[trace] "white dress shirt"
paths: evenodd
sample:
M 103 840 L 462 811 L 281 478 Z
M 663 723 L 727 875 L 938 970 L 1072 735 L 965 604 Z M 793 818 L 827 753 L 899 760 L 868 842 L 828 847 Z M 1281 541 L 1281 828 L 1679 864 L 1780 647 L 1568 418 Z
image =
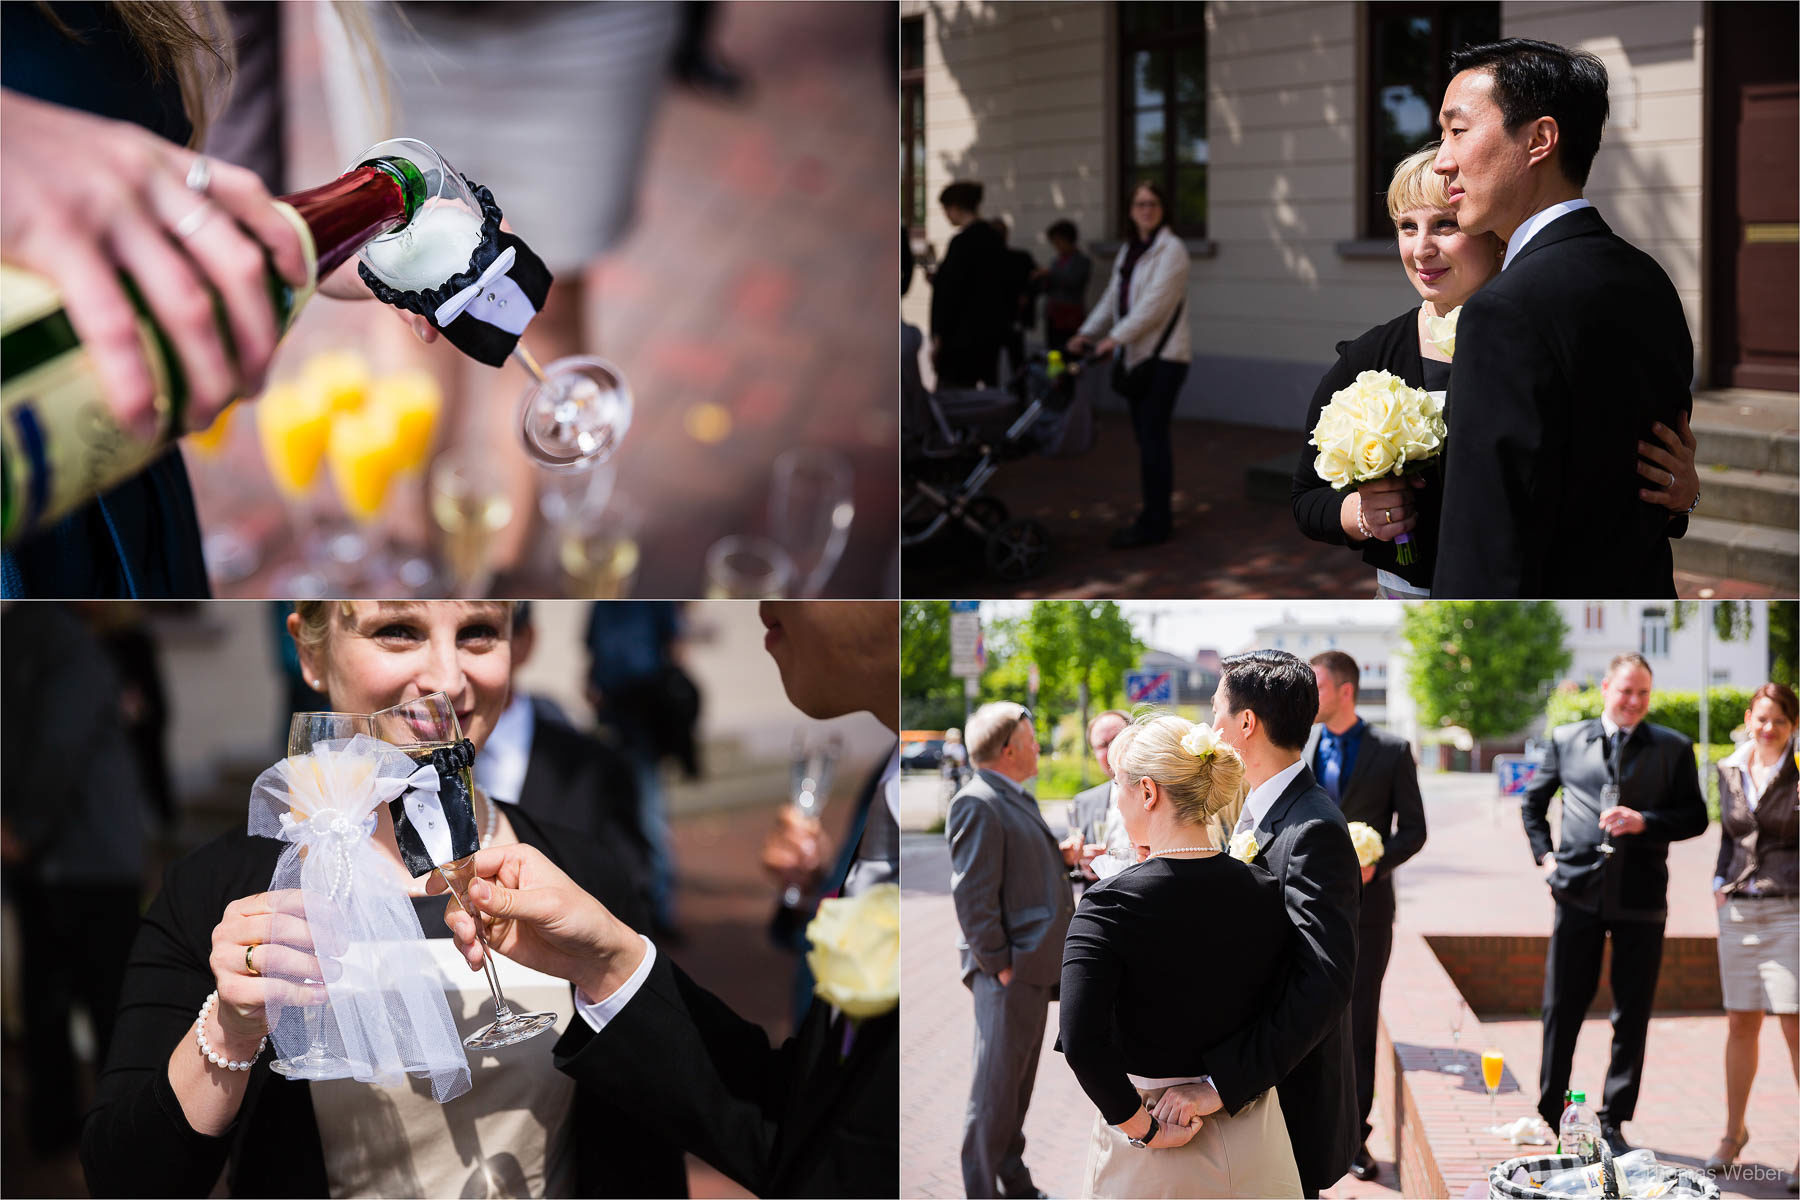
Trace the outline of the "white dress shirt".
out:
M 1253 789 L 1247 797 L 1236 829 L 1254 828 L 1260 826 L 1274 804 L 1306 765 L 1303 756 Z
M 1536 233 L 1553 221 L 1562 216 L 1580 209 L 1593 207 L 1591 201 L 1581 198 L 1557 203 L 1531 216 L 1516 230 L 1513 237 L 1508 243 L 1502 266 L 1502 271 L 1509 265 Z
M 515 690 L 511 701 L 497 721 L 474 765 L 474 775 L 477 785 L 489 796 L 514 804 L 519 803 L 527 771 L 535 729 L 535 711 L 530 697 L 521 691 Z

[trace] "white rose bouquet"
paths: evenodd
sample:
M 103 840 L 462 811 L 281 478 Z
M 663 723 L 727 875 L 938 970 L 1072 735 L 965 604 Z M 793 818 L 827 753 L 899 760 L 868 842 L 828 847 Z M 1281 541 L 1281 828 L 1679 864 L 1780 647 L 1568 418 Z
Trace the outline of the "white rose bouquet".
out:
M 1348 830 L 1358 857 L 1359 865 L 1365 867 L 1373 865 L 1383 857 L 1385 851 L 1383 837 L 1372 826 L 1360 821 L 1349 822 Z
M 1314 466 L 1320 477 L 1340 491 L 1380 478 L 1417 473 L 1424 463 L 1441 453 L 1447 430 L 1443 414 L 1444 400 L 1409 384 L 1385 370 L 1361 372 L 1350 386 L 1335 392 L 1324 408 L 1310 438 L 1318 452 Z M 1415 561 L 1408 534 L 1396 538 L 1397 560 L 1404 565 Z

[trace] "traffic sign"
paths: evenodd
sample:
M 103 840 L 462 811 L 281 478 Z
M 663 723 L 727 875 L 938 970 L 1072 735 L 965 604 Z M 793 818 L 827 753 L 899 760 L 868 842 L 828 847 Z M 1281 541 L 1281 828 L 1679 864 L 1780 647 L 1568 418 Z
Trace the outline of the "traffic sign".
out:
M 965 678 L 977 678 L 982 674 L 985 663 L 985 650 L 982 640 L 978 601 L 952 601 L 950 615 L 951 675 Z
M 1174 693 L 1173 674 L 1169 671 L 1154 672 L 1130 672 L 1126 674 L 1125 687 L 1128 702 L 1132 704 L 1158 704 L 1165 705 L 1173 703 Z
M 1494 768 L 1499 785 L 1500 794 L 1504 797 L 1522 797 L 1534 778 L 1538 765 L 1536 761 L 1523 755 L 1501 754 L 1494 757 Z

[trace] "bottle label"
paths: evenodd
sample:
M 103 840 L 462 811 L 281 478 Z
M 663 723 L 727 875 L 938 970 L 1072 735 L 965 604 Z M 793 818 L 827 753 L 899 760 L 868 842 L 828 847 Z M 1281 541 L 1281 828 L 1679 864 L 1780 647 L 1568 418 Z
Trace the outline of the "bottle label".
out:
M 0 542 L 9 545 L 18 537 L 49 524 L 146 467 L 164 448 L 185 404 L 186 394 L 176 355 L 126 280 L 138 312 L 138 331 L 155 392 L 156 432 L 150 439 L 139 438 L 120 426 L 103 391 L 99 374 L 63 310 L 61 296 L 47 279 L 0 263 L 0 466 Z M 292 207 L 277 201 L 274 206 L 298 232 L 307 268 L 307 283 L 295 290 L 270 274 L 278 324 L 283 334 L 316 288 L 316 257 L 310 230 Z

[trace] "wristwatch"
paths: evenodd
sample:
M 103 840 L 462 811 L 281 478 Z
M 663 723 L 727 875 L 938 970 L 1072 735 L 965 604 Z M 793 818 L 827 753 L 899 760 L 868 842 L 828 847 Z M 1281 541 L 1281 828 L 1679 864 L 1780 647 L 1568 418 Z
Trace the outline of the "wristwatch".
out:
M 1154 1139 L 1160 1127 L 1159 1123 L 1153 1113 L 1150 1113 L 1150 1125 L 1142 1138 L 1127 1138 L 1132 1145 L 1139 1148 L 1148 1148 L 1148 1144 Z

